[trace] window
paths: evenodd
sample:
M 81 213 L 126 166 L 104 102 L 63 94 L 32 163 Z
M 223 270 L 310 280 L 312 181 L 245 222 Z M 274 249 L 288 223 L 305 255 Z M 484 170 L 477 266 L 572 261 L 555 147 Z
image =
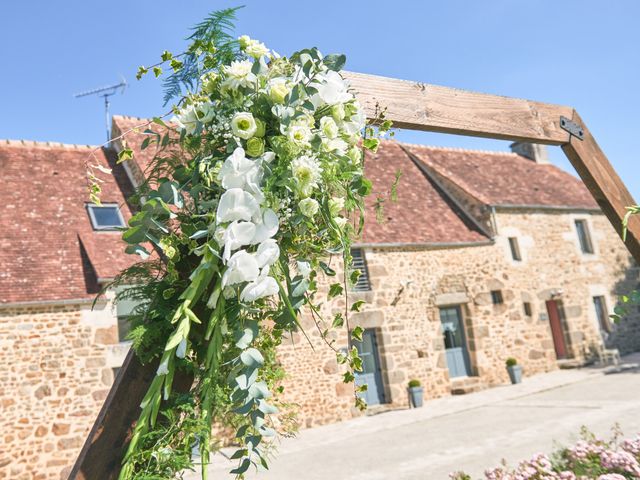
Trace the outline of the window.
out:
M 604 296 L 594 296 L 593 299 L 594 307 L 601 331 L 608 333 L 612 332 L 611 331 L 611 326 L 607 312 L 606 302 Z
M 507 240 L 509 240 L 509 244 L 513 260 L 517 261 L 521 261 L 522 259 L 519 247 L 518 241 L 516 237 L 511 237 Z
M 523 305 L 524 312 L 527 317 L 531 317 L 532 315 L 532 310 L 531 303 L 529 302 L 524 302 Z
M 591 254 L 594 253 L 593 247 L 590 236 L 586 220 L 576 220 L 575 224 L 580 244 L 581 249 L 583 253 Z
M 359 270 L 360 274 L 358 281 L 352 286 L 352 290 L 357 291 L 370 291 L 371 287 L 365 254 L 363 249 L 359 248 L 351 248 L 352 264 L 352 271 Z
M 92 225 L 95 230 L 113 230 L 119 227 L 124 227 L 124 220 L 120 211 L 117 205 L 102 205 L 100 206 L 92 204 L 88 204 L 87 208 L 91 221 Z
M 495 305 L 503 304 L 503 298 L 502 294 L 500 290 L 493 290 L 492 292 L 491 290 L 491 295 L 492 303 Z

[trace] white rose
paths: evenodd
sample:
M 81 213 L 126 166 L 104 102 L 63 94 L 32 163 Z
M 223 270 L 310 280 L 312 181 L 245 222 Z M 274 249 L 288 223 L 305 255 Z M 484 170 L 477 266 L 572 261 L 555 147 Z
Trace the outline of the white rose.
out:
M 259 274 L 259 269 L 257 261 L 253 255 L 244 250 L 241 250 L 232 255 L 227 264 L 227 269 L 224 273 L 222 279 L 222 286 L 229 286 L 248 281 L 253 281 L 257 279 Z
M 308 217 L 313 217 L 319 210 L 319 203 L 315 199 L 309 198 L 305 198 L 299 202 L 298 206 L 302 214 Z
M 270 80 L 268 84 L 268 88 L 269 96 L 274 103 L 280 104 L 284 103 L 285 97 L 290 93 L 291 89 L 286 79 L 281 77 L 277 77 Z
M 203 103 L 196 106 L 196 110 L 198 114 L 198 118 L 200 122 L 205 123 L 209 123 L 213 120 L 215 112 L 215 106 L 211 103 Z
M 338 136 L 339 130 L 337 125 L 333 118 L 326 116 L 321 118 L 320 123 L 320 128 L 322 132 L 327 138 L 332 139 L 336 138 Z
M 304 146 L 308 145 L 312 134 L 311 130 L 308 126 L 304 125 L 295 125 L 288 128 L 288 136 L 295 144 L 299 145 Z
M 216 219 L 218 224 L 222 223 L 231 222 L 238 220 L 250 221 L 251 219 L 260 215 L 260 210 L 259 205 L 253 195 L 238 188 L 233 188 L 223 193 L 220 199 L 217 210 Z
M 185 131 L 188 134 L 193 134 L 197 128 L 198 122 L 198 118 L 195 106 L 193 105 L 189 105 L 181 110 L 180 110 L 178 114 L 171 119 L 171 121 L 177 124 L 180 129 Z
M 245 140 L 253 137 L 257 130 L 257 126 L 252 114 L 247 112 L 243 112 L 241 113 L 236 113 L 231 121 L 231 126 L 233 134 Z

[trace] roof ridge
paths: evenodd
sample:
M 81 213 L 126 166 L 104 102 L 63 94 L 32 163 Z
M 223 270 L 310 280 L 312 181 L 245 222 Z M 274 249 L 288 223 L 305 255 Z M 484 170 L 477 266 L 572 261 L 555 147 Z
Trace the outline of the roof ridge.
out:
M 112 119 L 115 119 L 116 117 L 129 120 L 147 121 L 151 122 L 153 117 L 151 118 L 143 117 L 128 115 L 124 115 L 114 114 L 113 116 L 112 114 Z
M 20 139 L 0 139 L 0 146 L 9 145 L 7 146 L 26 147 L 55 148 L 76 149 L 93 149 L 100 148 L 100 145 L 80 144 L 74 144 L 57 142 Z
M 431 150 L 450 151 L 462 152 L 477 153 L 489 154 L 496 155 L 503 155 L 515 157 L 521 157 L 521 155 L 513 152 L 499 151 L 495 150 L 473 149 L 469 149 L 461 147 L 455 147 L 437 146 L 413 143 L 409 142 L 403 142 L 394 140 L 390 140 L 391 142 L 395 142 L 401 145 L 404 145 L 408 147 L 414 147 L 423 148 Z

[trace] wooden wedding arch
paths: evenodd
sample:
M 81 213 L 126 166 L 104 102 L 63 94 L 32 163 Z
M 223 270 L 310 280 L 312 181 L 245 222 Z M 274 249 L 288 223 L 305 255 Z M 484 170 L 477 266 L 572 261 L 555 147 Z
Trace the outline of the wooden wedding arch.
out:
M 369 117 L 373 119 L 380 107 L 386 108 L 386 117 L 398 128 L 555 145 L 560 146 L 614 228 L 622 236 L 622 222 L 628 206 L 635 205 L 634 200 L 576 111 L 570 107 L 473 92 L 428 84 L 344 71 Z M 139 414 L 139 405 L 157 371 L 157 364 L 141 365 L 130 351 L 88 436 L 69 478 L 73 480 L 117 480 L 128 437 Z M 629 220 L 625 244 L 636 261 L 640 264 L 640 217 L 633 216 Z

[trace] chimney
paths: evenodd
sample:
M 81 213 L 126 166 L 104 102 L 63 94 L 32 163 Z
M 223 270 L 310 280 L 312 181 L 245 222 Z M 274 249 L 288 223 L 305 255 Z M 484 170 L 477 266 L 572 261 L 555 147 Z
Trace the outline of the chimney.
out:
M 550 163 L 549 161 L 547 148 L 545 145 L 522 142 L 513 142 L 510 146 L 512 152 L 527 158 L 539 164 L 546 164 Z

